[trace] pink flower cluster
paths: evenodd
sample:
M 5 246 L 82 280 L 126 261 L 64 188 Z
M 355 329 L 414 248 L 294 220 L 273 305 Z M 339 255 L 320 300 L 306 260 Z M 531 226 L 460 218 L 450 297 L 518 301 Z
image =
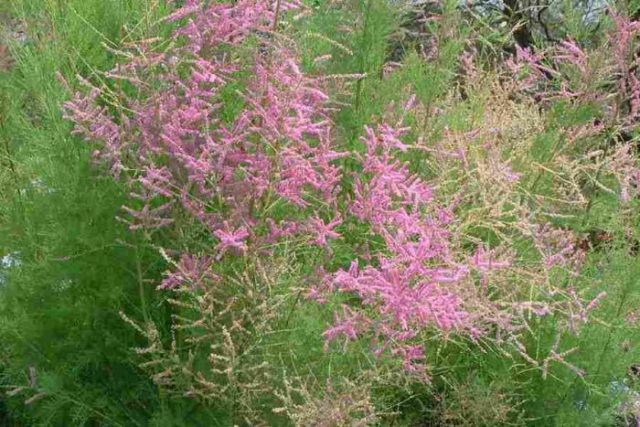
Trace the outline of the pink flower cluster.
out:
M 404 366 L 411 371 L 420 371 L 424 366 L 418 362 L 424 358 L 423 349 L 416 340 L 423 331 L 431 329 L 445 333 L 454 331 L 476 337 L 482 334 L 477 313 L 468 313 L 469 305 L 463 300 L 472 270 L 480 273 L 485 283 L 488 272 L 511 266 L 509 260 L 497 258 L 492 252 L 480 246 L 476 254 L 461 262 L 451 248 L 449 226 L 454 219 L 453 207 L 438 207 L 429 184 L 410 171 L 408 165 L 398 160 L 398 156 L 410 149 L 401 139 L 408 129 L 383 124 L 374 129 L 366 127 L 366 136 L 362 138 L 367 153 L 357 156 L 363 171 L 354 177 L 353 197 L 348 201 L 347 210 L 361 222 L 368 224 L 372 232 L 384 239 L 385 247 L 370 264 L 361 267 L 356 259 L 348 270 L 340 270 L 326 277 L 321 290 L 315 289 L 311 293 L 315 298 L 325 290 L 357 295 L 363 304 L 373 309 L 345 310 L 335 326 L 324 334 L 328 341 L 342 337 L 346 340 L 352 340 L 364 333 L 372 333 L 375 338 L 374 349 L 379 354 L 389 348 L 393 354 L 402 356 Z M 369 317 L 368 313 L 375 313 L 375 318 Z
M 94 154 L 109 165 L 115 177 L 127 172 L 133 204 L 124 208 L 131 228 L 149 231 L 171 225 L 179 207 L 208 230 L 216 240 L 216 258 L 220 259 L 225 253 L 246 254 L 254 240 L 255 246 L 291 234 L 294 229 L 287 221 L 268 218 L 270 234 L 259 236 L 257 230 L 261 224 L 258 213 L 277 199 L 303 210 L 312 202 L 332 208 L 335 204 L 342 174 L 334 161 L 345 155 L 330 149 L 331 123 L 328 116 L 327 96 L 315 80 L 304 75 L 292 51 L 270 40 L 266 35 L 273 24 L 274 6 L 265 1 L 242 0 L 232 5 L 213 2 L 206 6 L 198 1 L 189 1 L 169 17 L 170 22 L 186 18 L 187 22 L 173 33 L 180 47 L 159 53 L 144 44 L 137 56 L 127 52 L 128 61 L 109 74 L 126 80 L 136 88 L 137 94 L 131 98 L 122 97 L 114 108 L 102 105 L 109 94 L 93 86 L 87 94 L 79 93 L 65 105 L 66 116 L 76 124 L 73 132 L 101 146 Z M 295 231 L 313 234 L 318 245 L 327 246 L 327 240 L 339 236 L 333 229 L 342 222 L 336 217 L 326 224 L 317 214 Z M 240 46 L 249 36 L 262 46 L 249 62 L 229 53 L 229 46 Z M 251 77 L 243 82 L 247 89 L 231 95 L 233 101 L 223 100 L 221 92 L 237 79 L 236 74 L 251 69 Z M 230 124 L 223 123 L 219 115 L 224 102 L 243 103 L 243 107 Z M 282 1 L 282 12 L 296 5 Z
M 610 10 L 611 28 L 603 45 L 605 50 L 595 53 L 584 50 L 576 40 L 567 39 L 548 49 L 535 51 L 518 47 L 515 55 L 505 61 L 506 69 L 514 77 L 515 89 L 522 91 L 536 91 L 536 99 L 547 101 L 561 99 L 577 105 L 601 105 L 602 118 L 595 123 L 576 127 L 570 130 L 568 138 L 572 143 L 579 138 L 585 138 L 600 134 L 606 129 L 613 129 L 623 134 L 631 134 L 635 132 L 640 114 L 640 58 L 637 54 L 640 41 L 640 22 L 632 19 L 623 14 Z M 640 181 L 640 169 L 635 161 L 628 162 L 629 155 L 624 151 L 631 149 L 630 144 L 622 142 L 612 155 L 611 166 L 608 171 L 617 178 L 620 187 L 619 196 L 624 203 L 628 202 L 637 195 Z M 617 167 L 624 162 L 624 169 Z
M 169 17 L 168 21 L 186 21 L 174 31 L 175 44 L 162 51 L 143 41 L 134 52 L 120 52 L 127 59 L 106 75 L 127 82 L 131 96 L 92 86 L 65 104 L 65 116 L 76 124 L 73 132 L 96 144 L 95 158 L 107 164 L 114 177 L 125 178 L 131 194 L 126 219 L 132 230 L 142 229 L 149 235 L 166 227 L 200 227 L 212 241 L 206 254 L 183 253 L 159 287 L 163 289 L 186 287 L 196 291 L 219 281 L 214 271 L 223 257 L 260 255 L 279 240 L 302 236 L 301 241 L 324 248 L 331 255 L 331 241 L 343 238 L 342 222 L 359 222 L 370 230 L 370 237 L 385 243 L 375 254 L 361 253 L 351 266 L 325 275 L 321 287 L 310 292 L 319 299 L 345 293 L 359 298 L 359 306 L 343 305 L 334 325 L 324 333 L 327 344 L 339 338 L 351 341 L 365 335 L 373 337 L 375 353 L 389 352 L 400 357 L 407 371 L 424 372 L 422 332 L 461 333 L 475 340 L 504 319 L 501 329 L 516 330 L 514 315 L 496 316 L 502 304 L 490 300 L 486 291 L 491 273 L 510 268 L 513 260 L 481 244 L 465 254 L 451 232 L 455 219 L 456 198 L 446 207 L 435 201 L 434 188 L 400 159 L 413 148 L 405 140 L 408 129 L 383 123 L 365 128 L 364 153 L 346 153 L 337 149 L 332 129 L 330 101 L 321 80 L 305 75 L 292 48 L 280 45 L 272 33 L 277 8 L 282 12 L 302 5 L 288 1 L 239 0 L 232 4 L 189 0 Z M 558 235 L 562 249 L 539 238 L 536 243 L 548 266 L 565 263 L 572 248 L 570 241 Z M 338 162 L 350 155 L 362 170 L 345 178 Z M 520 58 L 541 72 L 538 58 L 522 50 Z M 514 186 L 520 176 L 507 167 L 498 172 Z M 529 310 L 543 316 L 549 312 L 530 302 Z M 512 303 L 507 310 L 523 310 L 526 304 Z M 229 104 L 238 105 L 238 111 L 228 115 Z M 250 38 L 256 48 L 243 50 Z M 342 183 L 349 180 L 353 183 L 343 190 Z

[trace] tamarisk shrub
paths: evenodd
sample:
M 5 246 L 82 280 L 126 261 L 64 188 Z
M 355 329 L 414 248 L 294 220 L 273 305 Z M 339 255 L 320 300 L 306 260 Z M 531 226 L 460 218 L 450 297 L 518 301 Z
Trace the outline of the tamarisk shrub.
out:
M 508 71 L 514 78 L 512 82 L 514 93 L 536 94 L 544 107 L 550 107 L 555 101 L 576 109 L 589 108 L 595 118 L 592 122 L 567 127 L 565 137 L 568 143 L 554 150 L 552 158 L 555 162 L 552 169 L 566 168 L 567 159 L 571 164 L 574 177 L 582 176 L 579 180 L 588 181 L 599 190 L 618 195 L 622 203 L 627 203 L 637 195 L 639 170 L 632 151 L 636 151 L 635 142 L 629 140 L 636 130 L 640 104 L 640 78 L 638 74 L 639 58 L 637 54 L 640 31 L 640 23 L 618 12 L 610 11 L 610 26 L 599 45 L 594 48 L 587 50 L 573 40 L 568 39 L 546 49 L 535 52 L 526 49 L 518 48 L 516 56 L 507 60 L 505 64 Z M 596 138 L 609 139 L 610 143 L 605 146 L 593 144 Z M 575 187 L 584 194 L 584 185 L 576 183 Z
M 332 103 L 323 81 L 302 72 L 293 43 L 274 31 L 279 13 L 302 6 L 296 3 L 240 0 L 231 5 L 191 0 L 166 18 L 177 25 L 168 47 L 144 40 L 128 51 L 116 52 L 124 60 L 104 77 L 122 83 L 120 92 L 82 80 L 88 89 L 65 104 L 66 117 L 75 123 L 74 132 L 96 145 L 95 158 L 130 188 L 131 198 L 122 220 L 152 240 L 157 233 L 189 234 L 197 228 L 205 242 L 176 241 L 179 260 L 169 258 L 171 266 L 159 288 L 185 295 L 186 300 L 172 299 L 173 306 L 197 314 L 197 321 L 174 315 L 174 330 L 205 328 L 201 334 L 182 338 L 213 348 L 206 371 L 195 372 L 192 356 L 183 361 L 174 348 L 164 351 L 153 328 L 139 327 L 151 346 L 137 352 L 153 357 L 149 365 L 163 368 L 153 374 L 157 382 L 178 389 L 184 382 L 171 380 L 180 374 L 191 378 L 192 385 L 181 392 L 207 400 L 227 391 L 219 382 L 222 374 L 241 373 L 227 381 L 235 387 L 234 397 L 265 392 L 269 375 L 253 374 L 266 367 L 259 362 L 244 370 L 237 361 L 249 359 L 249 351 L 269 328 L 255 319 L 269 319 L 276 306 L 265 296 L 248 298 L 245 287 L 233 285 L 227 265 L 240 258 L 246 270 L 282 243 L 320 247 L 327 254 L 314 267 L 331 269 L 333 244 L 344 244 L 347 225 L 359 223 L 367 230 L 362 240 L 382 242 L 371 251 L 352 248 L 355 256 L 349 267 L 326 272 L 308 294 L 320 301 L 340 301 L 342 295 L 357 296 L 358 304 L 345 302 L 324 334 L 328 347 L 335 340 L 371 339 L 374 354 L 396 356 L 407 371 L 427 379 L 425 340 L 460 335 L 480 344 L 491 339 L 546 372 L 550 360 L 572 366 L 556 343 L 548 360 L 538 361 L 529 356 L 523 343 L 536 317 L 564 314 L 566 331 L 572 332 L 595 306 L 562 286 L 552 286 L 554 276 L 565 270 L 578 274 L 581 255 L 570 232 L 553 227 L 535 214 L 519 191 L 521 172 L 514 170 L 491 129 L 475 129 L 462 135 L 448 129 L 432 146 L 422 134 L 416 139 L 393 112 L 364 128 L 363 150 L 345 151 L 332 128 Z M 441 162 L 442 174 L 417 173 L 405 160 L 414 153 L 425 158 L 425 164 Z M 515 244 L 539 251 L 539 260 L 532 265 L 521 265 Z M 412 97 L 402 109 L 426 121 L 432 118 Z M 474 237 L 471 230 L 483 227 L 499 236 L 496 240 Z M 348 156 L 360 172 L 348 176 L 339 165 Z M 251 407 L 242 416 L 251 418 Z M 577 310 L 584 315 L 571 317 Z
M 604 295 L 582 302 L 576 291 L 562 285 L 552 285 L 563 273 L 574 279 L 579 273 L 584 254 L 576 245 L 576 237 L 569 231 L 554 227 L 542 216 L 533 212 L 519 190 L 520 175 L 503 159 L 510 150 L 509 140 L 498 137 L 492 129 L 479 128 L 459 136 L 448 130 L 444 139 L 432 146 L 425 146 L 422 137 L 414 143 L 405 142 L 409 129 L 388 117 L 375 130 L 367 127 L 363 139 L 366 153 L 353 155 L 362 164 L 362 171 L 353 177 L 353 195 L 348 198 L 347 211 L 384 241 L 383 249 L 375 253 L 362 253 L 348 268 L 327 275 L 321 286 L 310 293 L 312 297 L 334 292 L 358 295 L 362 305 L 357 307 L 343 306 L 334 326 L 324 333 L 328 342 L 338 339 L 347 342 L 365 335 L 373 338 L 373 347 L 376 355 L 387 351 L 400 358 L 405 369 L 426 378 L 424 342 L 434 330 L 442 339 L 454 334 L 465 336 L 479 344 L 489 340 L 513 351 L 545 373 L 550 360 L 560 362 L 581 374 L 580 370 L 563 359 L 567 353 L 554 352 L 552 359 L 537 361 L 528 356 L 524 343 L 532 331 L 531 323 L 537 318 L 553 315 L 566 320 L 558 322 L 562 333 L 577 333 L 580 325 L 587 321 L 587 315 Z M 405 152 L 428 151 L 441 172 L 428 181 L 401 160 Z M 521 261 L 513 246 L 529 248 L 539 254 L 535 263 Z M 499 237 L 488 243 L 471 234 L 479 227 Z M 411 111 L 414 101 L 410 100 L 401 111 Z
M 169 344 L 164 340 L 154 323 L 140 324 L 121 312 L 122 318 L 136 329 L 146 341 L 146 346 L 134 349 L 137 354 L 146 359 L 140 366 L 150 374 L 153 381 L 171 394 L 188 397 L 218 408 L 223 407 L 229 411 L 230 422 L 254 425 L 262 421 L 261 408 L 272 392 L 275 381 L 262 347 L 267 337 L 271 333 L 283 300 L 272 296 L 269 289 L 282 273 L 282 266 L 263 265 L 256 261 L 253 268 L 236 277 L 226 277 L 224 281 L 217 277 L 202 277 L 198 279 L 200 292 L 185 286 L 176 288 L 175 295 L 167 300 L 177 312 L 173 319 L 173 333 Z M 175 266 L 178 271 L 182 270 L 183 266 Z M 185 345 L 189 350 L 183 351 Z
M 190 248 L 188 239 L 179 240 L 169 253 L 179 252 L 179 259 L 168 258 L 171 268 L 158 288 L 178 292 L 169 302 L 175 308 L 173 327 L 177 334 L 168 350 L 153 325 L 138 326 L 150 345 L 137 352 L 151 360 L 143 364 L 158 384 L 188 396 L 233 408 L 233 418 L 255 421 L 252 405 L 257 396 L 265 395 L 271 381 L 265 374 L 265 360 L 256 360 L 256 350 L 279 306 L 264 287 L 260 277 L 244 279 L 239 283 L 261 283 L 253 288 L 239 285 L 233 274 L 217 272 L 227 259 L 246 258 L 245 273 L 281 239 L 302 239 L 323 246 L 339 235 L 333 230 L 341 221 L 327 213 L 336 211 L 340 172 L 334 161 L 344 155 L 332 149 L 328 98 L 317 81 L 302 74 L 292 46 L 285 47 L 270 35 L 276 18 L 276 8 L 267 2 L 250 0 L 227 4 L 191 1 L 168 17 L 168 21 L 188 20 L 174 31 L 172 45 L 163 51 L 144 41 L 130 52 L 115 52 L 126 59 L 105 77 L 122 82 L 125 90 L 115 93 L 106 87 L 99 88 L 84 80 L 90 91 L 78 94 L 65 105 L 66 115 L 75 123 L 74 132 L 96 144 L 95 160 L 104 164 L 115 178 L 123 180 L 131 191 L 131 203 L 124 207 L 122 219 L 134 230 L 141 230 L 149 240 L 164 232 L 173 235 L 189 234 L 196 228 L 205 239 Z M 241 106 L 226 122 L 222 121 L 224 102 Z M 296 5 L 290 2 L 278 2 L 280 14 Z M 186 356 L 180 349 L 186 346 L 192 349 Z
M 274 14 L 265 2 L 241 2 L 233 6 L 216 4 L 205 7 L 190 3 L 169 17 L 169 21 L 194 13 L 196 18 L 173 34 L 184 44 L 166 52 L 145 51 L 110 74 L 126 81 L 135 87 L 135 97 L 119 94 L 117 120 L 100 100 L 101 90 L 94 88 L 86 95 L 79 94 L 65 105 L 69 116 L 76 124 L 74 132 L 102 144 L 95 156 L 108 164 L 115 175 L 127 172 L 126 179 L 138 206 L 125 206 L 131 228 L 151 231 L 171 224 L 178 205 L 194 220 L 208 230 L 217 241 L 215 257 L 219 259 L 226 253 L 246 253 L 248 240 L 254 250 L 272 233 L 282 233 L 283 223 L 272 223 L 268 233 L 259 236 L 260 225 L 267 225 L 258 213 L 278 203 L 287 203 L 297 211 L 307 207 L 312 198 L 328 208 L 334 204 L 340 178 L 339 170 L 331 161 L 343 155 L 330 149 L 327 97 L 313 80 L 302 75 L 292 51 L 264 39 L 258 32 L 269 30 Z M 252 68 L 252 78 L 245 82 L 247 90 L 236 94 L 245 106 L 228 127 L 222 124 L 219 115 L 222 88 L 237 78 L 233 74 Z M 251 35 L 269 53 L 255 55 L 253 64 L 243 63 L 238 51 L 226 51 L 232 46 L 236 46 Z M 317 217 L 301 228 L 316 229 L 321 226 Z

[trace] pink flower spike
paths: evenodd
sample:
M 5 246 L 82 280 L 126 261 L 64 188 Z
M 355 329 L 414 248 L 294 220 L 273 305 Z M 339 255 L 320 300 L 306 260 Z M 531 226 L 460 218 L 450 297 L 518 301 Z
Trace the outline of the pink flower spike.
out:
M 201 257 L 187 254 L 183 254 L 179 262 L 174 264 L 177 271 L 164 273 L 166 277 L 162 282 L 158 289 L 173 289 L 184 286 L 188 286 L 193 290 L 206 287 L 208 283 L 216 282 L 220 279 L 212 271 L 213 259 L 205 256 Z
M 340 216 L 336 216 L 332 221 L 327 224 L 323 223 L 325 222 L 317 216 L 311 218 L 308 226 L 308 230 L 313 233 L 314 233 L 316 237 L 315 242 L 318 246 L 328 247 L 327 239 L 335 239 L 341 237 L 341 235 L 333 230 L 334 228 L 342 223 Z
M 343 350 L 346 350 L 346 344 L 350 341 L 357 340 L 359 332 L 367 327 L 367 320 L 363 315 L 356 312 L 346 305 L 342 305 L 342 314 L 334 313 L 335 323 L 334 321 L 334 326 L 328 329 L 322 334 L 325 339 L 325 351 L 327 351 L 330 343 L 341 336 L 345 338 L 344 346 Z
M 227 221 L 223 221 L 223 229 L 218 229 L 213 233 L 220 241 L 216 248 L 219 252 L 219 256 L 220 256 L 230 249 L 236 249 L 242 253 L 246 252 L 248 248 L 244 240 L 250 235 L 244 226 L 234 230 L 230 227 Z
M 415 373 L 419 373 L 424 372 L 425 368 L 424 365 L 419 365 L 415 362 L 419 362 L 425 359 L 425 355 L 422 346 L 418 345 L 414 345 L 412 346 L 402 346 L 395 349 L 391 352 L 395 355 L 399 355 L 402 357 L 404 369 L 408 372 Z
M 608 292 L 602 291 L 590 302 L 589 303 L 586 308 L 586 311 L 590 311 L 596 308 L 599 304 L 602 299 L 606 297 L 607 293 Z

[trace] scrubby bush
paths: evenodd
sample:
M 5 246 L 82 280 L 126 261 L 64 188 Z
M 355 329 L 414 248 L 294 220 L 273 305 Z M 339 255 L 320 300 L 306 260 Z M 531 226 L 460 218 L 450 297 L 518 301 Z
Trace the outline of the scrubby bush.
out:
M 85 383 L 32 379 L 48 364 L 48 354 L 64 359 L 52 346 L 28 363 L 33 350 L 14 343 L 6 358 L 8 396 L 27 394 L 26 405 L 39 405 L 40 423 L 98 420 L 106 424 L 134 423 L 253 425 L 361 425 L 397 423 L 403 425 L 579 425 L 586 420 L 631 422 L 637 415 L 635 373 L 623 379 L 636 354 L 633 318 L 637 224 L 633 215 L 640 180 L 634 137 L 639 98 L 636 53 L 639 24 L 613 9 L 589 45 L 572 40 L 505 50 L 503 29 L 487 27 L 485 18 L 446 2 L 427 13 L 377 0 L 318 3 L 242 0 L 231 3 L 190 0 L 175 6 L 135 41 L 104 47 L 116 64 L 107 71 L 58 76 L 59 87 L 73 93 L 62 110 L 92 154 L 76 160 L 100 187 L 94 197 L 114 192 L 99 229 L 86 233 L 115 243 L 133 274 L 120 277 L 121 294 L 102 292 L 108 280 L 94 282 L 98 293 L 114 299 L 89 301 L 81 291 L 81 310 L 105 309 L 109 318 L 103 336 L 125 337 L 130 353 L 98 366 L 149 375 L 131 383 L 158 396 L 146 402 L 147 414 L 112 409 L 118 404 L 84 404 L 76 398 Z M 13 278 L 14 266 L 2 302 L 20 312 L 51 290 Z M 40 256 L 35 246 L 18 272 L 28 279 Z M 27 321 L 5 318 L 3 331 L 20 333 Z M 59 307 L 73 307 L 74 293 L 65 291 Z M 21 366 L 30 373 L 22 386 L 14 383 Z M 55 403 L 60 416 L 46 421 Z M 412 17 L 410 38 L 405 32 L 407 16 Z M 117 262 L 114 253 L 98 270 Z M 46 329 L 36 321 L 34 337 Z M 20 183 L 14 203 L 22 204 Z

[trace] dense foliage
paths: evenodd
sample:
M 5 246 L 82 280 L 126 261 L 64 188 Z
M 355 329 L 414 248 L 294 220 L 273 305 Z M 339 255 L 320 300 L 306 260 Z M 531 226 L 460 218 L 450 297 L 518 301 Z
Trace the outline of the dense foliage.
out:
M 247 0 L 227 1 L 16 1 L 7 9 L 0 55 L 7 55 L 6 71 L 0 75 L 1 206 L 0 211 L 0 321 L 3 422 L 8 425 L 487 425 L 633 425 L 640 422 L 638 324 L 640 317 L 638 280 L 640 171 L 636 132 L 640 106 L 640 25 L 632 5 L 542 4 L 536 14 L 526 4 L 433 2 Z

